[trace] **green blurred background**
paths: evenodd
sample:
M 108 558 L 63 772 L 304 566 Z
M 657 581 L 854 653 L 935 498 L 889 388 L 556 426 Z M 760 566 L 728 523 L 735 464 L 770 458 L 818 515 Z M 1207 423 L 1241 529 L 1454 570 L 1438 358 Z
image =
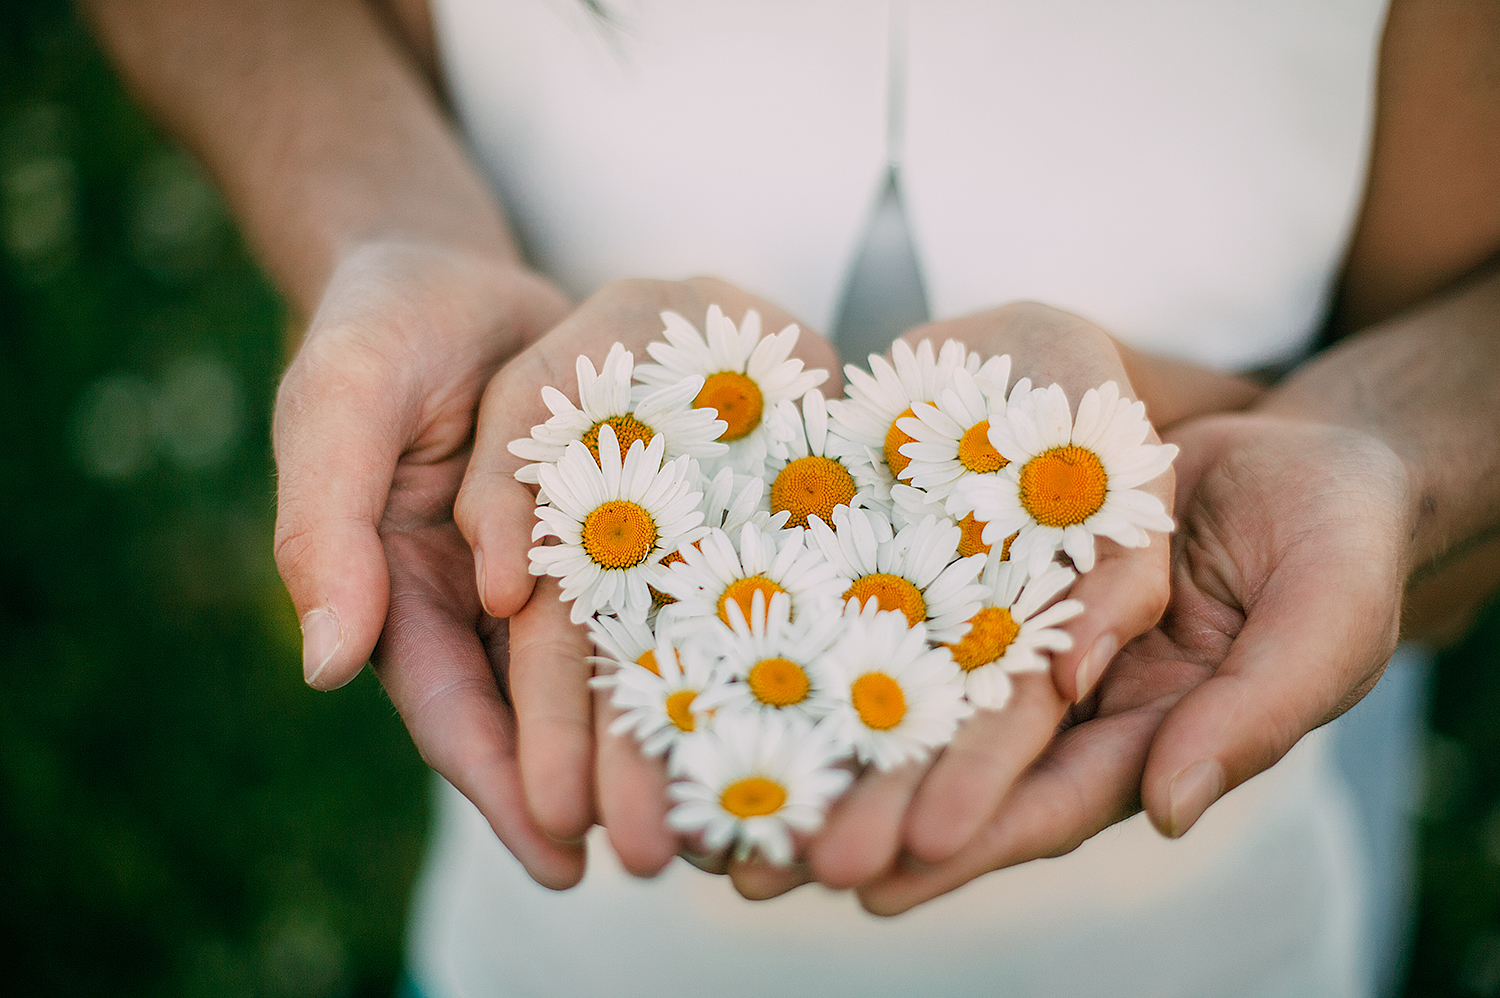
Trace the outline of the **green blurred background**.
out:
M 0 9 L 0 546 L 0 966 L 14 995 L 390 996 L 400 969 L 403 922 L 428 820 L 427 777 L 398 720 L 369 672 L 338 694 L 315 694 L 301 684 L 298 627 L 270 560 L 274 489 L 268 437 L 285 314 L 202 175 L 134 107 L 66 3 L 2 1 Z M 1500 995 L 1500 613 L 1493 609 L 1464 644 L 1444 657 L 1432 696 L 1420 867 L 1420 909 L 1409 995 Z

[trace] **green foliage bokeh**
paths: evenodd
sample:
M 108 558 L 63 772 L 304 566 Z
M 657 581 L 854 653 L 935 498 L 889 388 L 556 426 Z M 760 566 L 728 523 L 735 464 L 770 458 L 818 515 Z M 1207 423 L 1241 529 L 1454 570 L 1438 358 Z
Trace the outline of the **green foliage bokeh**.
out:
M 62 3 L 12 3 L 0 7 L 0 460 L 0 909 L 5 991 L 29 995 L 390 995 L 400 967 L 403 923 L 425 832 L 428 783 L 400 722 L 369 672 L 339 694 L 315 694 L 301 683 L 299 628 L 270 558 L 275 486 L 269 444 L 270 407 L 282 365 L 282 306 L 242 246 L 223 206 L 188 158 L 175 150 L 131 103 L 73 11 Z

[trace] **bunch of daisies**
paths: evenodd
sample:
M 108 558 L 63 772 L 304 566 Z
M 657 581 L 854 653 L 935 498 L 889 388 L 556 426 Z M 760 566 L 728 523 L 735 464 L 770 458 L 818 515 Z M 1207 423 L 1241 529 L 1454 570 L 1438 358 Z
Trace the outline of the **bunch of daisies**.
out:
M 1010 382 L 1009 357 L 984 358 L 957 342 L 894 345 L 892 362 L 872 355 L 868 372 L 849 365 L 847 397 L 829 401 L 817 390 L 828 375 L 790 357 L 800 333 L 795 325 L 765 336 L 754 310 L 739 325 L 710 306 L 704 334 L 679 314 L 663 313 L 663 340 L 648 345 L 649 364 L 616 343 L 597 372 L 589 358 L 578 358 L 579 406 L 553 387 L 542 390 L 551 418 L 509 448 L 528 462 L 516 476 L 538 488 L 530 572 L 558 577 L 574 623 L 588 623 L 597 650 L 595 683 L 619 710 L 611 731 L 632 734 L 647 757 L 665 756 L 672 778 L 670 824 L 714 850 L 728 846 L 784 864 L 794 857 L 792 832 L 811 833 L 862 766 L 883 770 L 933 756 L 976 709 L 1000 709 L 1010 697 L 1014 673 L 1046 670 L 1049 655 L 1072 645 L 1061 625 L 1084 609 L 1065 593 L 1093 565 L 1095 536 L 1138 547 L 1174 525 L 1159 500 L 1137 488 L 1168 469 L 1177 448 L 1149 443 L 1143 404 L 1121 398 L 1113 381 L 1086 392 L 1074 414 L 1061 388 Z

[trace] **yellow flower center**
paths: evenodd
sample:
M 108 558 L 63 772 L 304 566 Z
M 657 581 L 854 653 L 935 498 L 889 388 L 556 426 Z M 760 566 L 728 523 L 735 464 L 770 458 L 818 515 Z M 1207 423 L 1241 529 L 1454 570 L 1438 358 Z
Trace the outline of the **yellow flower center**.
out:
M 715 408 L 719 419 L 727 422 L 727 428 L 718 439 L 726 441 L 738 440 L 748 435 L 760 424 L 763 412 L 763 396 L 756 382 L 745 374 L 732 371 L 723 371 L 707 376 L 703 387 L 693 401 L 693 408 Z
M 772 484 L 770 502 L 773 514 L 788 509 L 791 513 L 787 526 L 806 526 L 810 516 L 817 516 L 832 526 L 832 510 L 837 506 L 852 503 L 856 490 L 854 480 L 841 463 L 828 458 L 814 455 L 793 460 L 783 467 Z
M 798 663 L 783 657 L 771 657 L 757 662 L 748 673 L 748 684 L 755 697 L 764 704 L 779 708 L 790 706 L 801 702 L 807 697 L 810 690 L 810 681 L 805 671 Z
M 906 712 L 906 701 L 900 685 L 890 676 L 881 672 L 871 672 L 861 676 L 851 684 L 852 703 L 861 720 L 867 727 L 877 730 L 889 730 L 901 722 Z
M 871 598 L 876 599 L 881 611 L 898 610 L 904 613 L 910 625 L 926 621 L 926 606 L 921 590 L 909 580 L 896 575 L 885 573 L 874 573 L 855 580 L 842 597 L 844 601 L 857 597 L 862 608 Z
M 644 562 L 655 548 L 658 536 L 655 524 L 649 513 L 637 503 L 621 500 L 610 500 L 600 505 L 586 516 L 582 525 L 582 546 L 592 561 L 606 569 L 626 569 Z
M 987 522 L 976 520 L 971 512 L 961 519 L 958 524 L 961 530 L 961 535 L 958 547 L 958 556 L 967 557 L 980 553 L 989 554 L 993 546 L 983 542 L 982 534 Z M 1003 539 L 1000 561 L 1009 561 L 1011 546 L 1020 533 L 1016 532 Z
M 957 523 L 961 530 L 961 535 L 958 547 L 958 554 L 962 557 L 968 557 L 980 553 L 989 554 L 992 545 L 985 544 L 982 539 L 982 532 L 987 523 L 983 521 L 977 521 L 970 512 Z
M 990 606 L 982 609 L 971 618 L 969 631 L 958 643 L 948 645 L 956 663 L 966 672 L 994 662 L 1002 656 L 1019 633 L 1020 627 L 1007 608 Z
M 884 455 L 894 477 L 899 478 L 910 462 L 910 458 L 900 453 L 899 448 L 915 439 L 900 429 L 897 424 L 900 419 L 914 416 L 913 408 L 907 408 L 893 420 L 887 432 L 884 444 Z
M 727 612 L 728 605 L 732 601 L 739 606 L 747 623 L 751 620 L 751 613 L 754 595 L 758 592 L 763 594 L 765 604 L 768 608 L 772 596 L 786 591 L 776 583 L 762 575 L 755 575 L 735 580 L 727 586 L 718 601 L 718 616 L 727 626 L 730 622 Z
M 648 447 L 656 432 L 630 414 L 609 417 L 593 425 L 581 438 L 598 464 L 600 460 L 598 447 L 600 427 L 607 423 L 614 431 L 620 451 L 621 461 L 625 458 L 632 443 L 639 439 Z
M 742 819 L 773 814 L 783 806 L 787 797 L 786 789 L 779 782 L 760 776 L 751 776 L 739 780 L 727 786 L 721 793 L 720 802 L 724 810 Z
M 1107 476 L 1099 457 L 1091 451 L 1074 444 L 1053 448 L 1029 460 L 1021 470 L 1019 499 L 1023 507 L 1040 524 L 1050 527 L 1064 527 L 1083 523 L 1104 505 L 1108 484 Z
M 957 451 L 957 459 L 968 470 L 977 473 L 993 473 L 1005 467 L 1009 463 L 991 444 L 988 435 L 990 425 L 988 420 L 983 420 L 969 428 L 960 439 Z
M 665 709 L 669 719 L 680 731 L 691 732 L 695 729 L 695 721 L 691 707 L 697 695 L 697 690 L 683 689 L 672 693 L 666 698 Z
M 641 654 L 637 660 L 637 664 L 658 676 L 662 675 L 655 655 L 654 649 L 648 649 Z

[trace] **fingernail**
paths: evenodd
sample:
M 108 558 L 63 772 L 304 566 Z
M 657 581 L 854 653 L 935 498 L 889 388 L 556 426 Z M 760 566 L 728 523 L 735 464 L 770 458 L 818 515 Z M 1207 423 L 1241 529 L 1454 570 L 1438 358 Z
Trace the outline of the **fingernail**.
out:
M 481 549 L 475 548 L 474 553 L 474 561 L 478 594 L 482 609 L 488 616 L 494 616 L 490 611 L 486 601 L 486 583 L 484 557 Z
M 304 676 L 308 685 L 316 687 L 318 677 L 323 673 L 342 644 L 342 632 L 336 615 L 331 609 L 319 608 L 308 612 L 302 619 Z
M 1180 771 L 1169 783 L 1169 835 L 1175 838 L 1185 833 L 1198 819 L 1207 808 L 1222 795 L 1224 786 L 1224 772 L 1217 760 L 1207 759 L 1198 762 Z
M 1119 649 L 1119 640 L 1113 633 L 1106 633 L 1097 638 L 1082 659 L 1075 676 L 1076 700 L 1081 701 L 1085 698 Z

